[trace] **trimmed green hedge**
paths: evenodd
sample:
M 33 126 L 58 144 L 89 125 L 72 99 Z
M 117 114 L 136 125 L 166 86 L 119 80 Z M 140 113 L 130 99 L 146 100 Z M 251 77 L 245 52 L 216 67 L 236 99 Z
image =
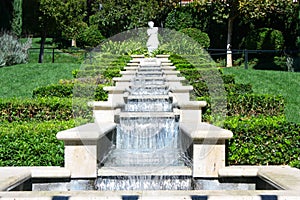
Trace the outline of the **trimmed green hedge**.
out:
M 1 140 L 0 147 L 0 166 L 63 166 L 64 162 L 64 146 L 63 142 L 56 139 L 56 134 L 60 131 L 75 127 L 75 123 L 74 119 L 69 121 L 57 121 L 35 122 L 24 122 L 2 123 L 0 131 L 0 136 Z
M 91 108 L 88 107 L 87 103 L 84 99 L 76 101 L 76 107 L 74 103 L 73 105 L 73 100 L 68 98 L 60 98 L 55 97 L 51 98 L 46 98 L 26 99 L 20 100 L 22 99 L 0 99 L 0 110 L 1 114 L 0 118 L 0 122 L 4 122 L 6 121 L 10 122 L 17 121 L 30 121 L 35 120 L 39 121 L 56 120 L 68 120 L 73 119 L 74 115 L 79 116 L 85 118 L 91 118 L 92 115 Z
M 260 116 L 262 115 L 267 116 L 284 116 L 284 98 L 281 96 L 266 95 L 248 94 L 244 94 L 242 95 L 231 95 L 227 96 L 227 102 L 226 111 L 222 111 L 228 116 L 251 117 Z M 212 103 L 214 104 L 213 108 L 215 113 L 220 111 L 223 107 L 218 107 L 218 100 L 216 96 L 213 103 L 211 102 L 211 98 L 207 96 L 202 97 L 198 97 L 197 100 L 203 100 L 207 102 L 207 106 L 203 108 L 203 120 L 209 122 L 210 122 L 212 113 Z M 220 103 L 224 102 L 223 98 Z
M 270 116 L 277 116 L 284 115 L 284 100 L 283 96 L 277 95 L 267 95 L 249 94 L 245 94 L 243 95 L 233 95 L 229 96 L 227 100 L 228 102 L 227 107 L 229 116 L 255 116 L 263 115 Z
M 228 165 L 289 165 L 295 167 L 300 168 L 300 124 L 288 122 L 283 118 L 275 117 L 267 117 L 258 117 L 242 120 L 239 117 L 227 119 L 224 124 L 224 128 L 231 130 L 234 134 L 232 139 L 229 140 L 228 147 Z
M 103 101 L 107 100 L 108 96 L 108 92 L 103 90 L 103 87 L 107 85 L 100 85 L 94 86 L 96 85 L 91 85 L 75 84 L 75 85 L 76 89 L 74 91 L 74 85 L 74 84 L 72 83 L 68 84 L 53 84 L 36 88 L 33 92 L 33 96 L 34 98 L 39 97 L 54 97 L 67 98 L 71 98 L 75 95 L 77 97 L 84 97 L 91 98 L 93 94 L 94 100 L 99 101 Z

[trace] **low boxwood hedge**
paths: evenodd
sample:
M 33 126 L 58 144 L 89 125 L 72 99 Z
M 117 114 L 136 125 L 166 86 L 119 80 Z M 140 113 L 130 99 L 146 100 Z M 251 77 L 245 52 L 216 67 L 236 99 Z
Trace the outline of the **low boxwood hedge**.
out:
M 64 162 L 64 146 L 63 142 L 56 139 L 56 134 L 60 131 L 75 127 L 75 120 L 63 121 L 58 121 L 54 121 L 36 122 L 16 122 L 10 123 L 6 122 L 1 124 L 0 133 L 1 142 L 0 145 L 0 166 L 63 166 Z
M 235 116 L 244 117 L 261 116 L 261 115 L 268 116 L 284 116 L 284 98 L 281 96 L 268 95 L 248 94 L 244 94 L 240 95 L 228 95 L 226 100 L 222 99 L 219 101 L 218 97 L 214 97 L 213 102 L 209 96 L 198 97 L 197 100 L 203 100 L 207 102 L 207 106 L 202 109 L 203 113 L 203 120 L 210 122 L 211 115 L 215 113 L 226 113 L 227 116 Z M 222 107 L 218 106 L 220 101 L 222 103 L 224 102 L 228 103 L 226 107 Z M 213 111 L 211 110 L 213 105 Z
M 86 100 L 77 98 L 75 103 L 72 99 L 68 98 L 60 98 L 54 97 L 52 98 L 47 98 L 25 99 L 0 99 L 0 110 L 1 114 L 0 118 L 0 122 L 26 121 L 30 121 L 34 120 L 37 121 L 60 120 L 69 120 L 77 116 L 90 119 L 92 115 L 91 108 L 87 104 Z
M 224 128 L 231 130 L 233 133 L 233 138 L 228 141 L 228 165 L 289 165 L 295 167 L 300 168 L 300 124 L 296 124 L 291 122 L 287 122 L 283 117 L 268 117 L 264 116 L 262 117 L 256 117 L 244 119 L 237 117 L 227 119 L 224 124 Z
M 272 116 L 277 116 L 284 115 L 284 100 L 283 96 L 279 95 L 269 95 L 249 94 L 245 94 L 243 95 L 232 95 L 228 96 L 227 100 L 227 104 L 228 114 L 230 116 L 257 116 L 261 115 Z
M 108 96 L 108 92 L 103 90 L 103 87 L 107 85 L 90 85 L 78 84 L 70 83 L 68 84 L 53 84 L 39 87 L 33 90 L 33 96 L 34 98 L 39 97 L 54 97 L 67 98 L 71 98 L 75 96 L 77 97 L 81 97 L 94 98 L 94 100 L 99 101 L 103 101 L 107 100 Z

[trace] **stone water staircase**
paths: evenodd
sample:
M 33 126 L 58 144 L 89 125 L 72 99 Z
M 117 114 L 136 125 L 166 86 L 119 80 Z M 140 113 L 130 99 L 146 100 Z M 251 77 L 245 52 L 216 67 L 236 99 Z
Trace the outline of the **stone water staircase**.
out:
M 191 158 L 192 165 L 192 169 L 188 170 L 181 170 L 180 174 L 191 175 L 194 177 L 217 177 L 219 169 L 225 167 L 225 140 L 232 137 L 232 132 L 201 121 L 201 108 L 207 105 L 205 101 L 191 101 L 189 93 L 193 89 L 192 86 L 186 86 L 182 85 L 183 77 L 178 76 L 179 73 L 168 58 L 168 55 L 157 55 L 156 58 L 145 58 L 141 55 L 135 55 L 132 59 L 121 73 L 122 77 L 114 78 L 115 86 L 103 88 L 109 92 L 108 100 L 104 102 L 93 102 L 95 122 L 57 133 L 57 139 L 65 141 L 65 167 L 71 171 L 71 178 L 95 178 L 100 175 L 111 175 L 112 169 L 101 168 L 101 162 L 107 157 L 116 141 L 115 135 L 121 120 L 126 119 L 148 118 L 148 120 L 156 118 L 174 118 L 178 124 L 178 129 L 185 153 L 188 153 Z M 159 104 L 150 106 L 141 112 L 130 106 L 129 102 L 143 100 L 147 106 L 147 98 L 160 100 Z M 157 173 L 176 174 L 177 167 L 172 166 Z M 160 102 L 170 102 L 165 105 Z M 142 93 L 140 92 L 147 92 L 148 96 Z M 152 92 L 149 96 L 149 91 Z

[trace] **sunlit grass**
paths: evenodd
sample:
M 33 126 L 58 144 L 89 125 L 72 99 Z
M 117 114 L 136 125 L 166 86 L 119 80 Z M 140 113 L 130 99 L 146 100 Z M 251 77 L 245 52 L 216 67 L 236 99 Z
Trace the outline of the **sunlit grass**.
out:
M 300 73 L 295 73 L 279 71 L 254 70 L 250 69 L 248 70 L 232 68 L 224 68 L 224 74 L 235 74 L 235 79 L 237 83 L 251 83 L 253 87 L 254 92 L 260 94 L 272 94 L 277 95 L 279 94 L 284 96 L 285 100 L 285 113 L 288 121 L 291 121 L 300 123 Z
M 43 86 L 54 83 L 58 83 L 59 79 L 72 79 L 72 71 L 79 68 L 81 64 L 63 63 L 56 63 L 52 64 L 48 63 L 44 64 L 32 63 L 23 64 L 6 67 L 0 68 L 0 98 L 9 98 L 13 97 L 22 98 L 29 98 L 32 96 L 32 92 L 36 87 Z

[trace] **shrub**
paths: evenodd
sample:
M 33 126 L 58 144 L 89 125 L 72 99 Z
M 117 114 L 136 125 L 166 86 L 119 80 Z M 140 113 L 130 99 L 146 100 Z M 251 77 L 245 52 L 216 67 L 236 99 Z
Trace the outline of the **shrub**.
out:
M 96 25 L 92 25 L 83 30 L 79 35 L 77 42 L 79 46 L 88 47 L 95 47 L 99 45 L 105 38 L 101 33 L 97 26 Z
M 252 85 L 250 83 L 246 84 L 234 84 L 230 83 L 232 84 L 225 84 L 225 89 L 228 95 L 238 95 L 242 94 L 253 93 Z
M 249 94 L 245 94 L 243 95 L 230 95 L 227 100 L 228 103 L 227 107 L 229 116 L 241 116 L 245 117 L 252 116 L 257 116 L 261 115 L 270 116 L 277 116 L 284 115 L 284 99 L 282 96 L 278 95 L 277 96 L 273 95 L 267 95 Z
M 21 43 L 18 39 L 18 38 L 8 33 L 5 32 L 0 35 L 0 67 L 3 66 L 9 66 L 17 64 L 26 63 L 28 59 L 28 50 L 31 46 L 31 39 L 27 38 L 29 39 L 24 43 Z
M 279 50 L 283 49 L 284 42 L 284 38 L 282 32 L 278 30 L 276 30 L 269 28 L 262 28 L 260 29 L 254 30 L 249 33 L 243 40 L 242 43 L 243 48 L 250 49 L 256 49 L 261 50 L 268 49 L 274 49 Z
M 228 149 L 228 164 L 233 165 L 284 165 L 288 164 L 294 167 L 300 168 L 300 157 L 299 159 L 300 151 L 300 124 L 291 123 L 280 117 L 258 117 L 241 120 L 240 118 L 231 118 L 225 121 L 224 126 L 227 129 L 231 130 L 233 133 L 233 138 L 229 140 Z
M 41 122 L 24 122 L 2 123 L 0 131 L 1 144 L 0 145 L 0 166 L 63 166 L 64 162 L 64 147 L 63 142 L 56 139 L 57 132 L 67 129 L 75 127 L 75 123 L 74 119 L 69 121 L 50 121 L 39 123 Z
M 84 100 L 76 102 L 76 108 L 73 104 L 72 99 L 62 98 L 52 97 L 54 98 L 47 98 L 25 99 L 0 99 L 0 113 L 1 111 L 0 121 L 2 122 L 9 121 L 7 122 L 22 121 L 36 121 L 59 120 L 69 120 L 77 116 L 90 119 L 92 115 L 91 108 L 87 106 L 87 102 Z
M 244 118 L 250 117 L 267 116 L 284 116 L 284 100 L 282 96 L 261 95 L 253 94 L 245 94 L 241 95 L 229 95 L 227 98 L 227 108 L 222 107 L 218 107 L 219 100 L 215 97 L 212 102 L 211 97 L 207 96 L 202 96 L 197 98 L 197 100 L 203 100 L 207 102 L 207 106 L 203 110 L 203 117 L 204 121 L 210 122 L 211 117 L 212 113 L 212 108 L 214 112 L 226 112 L 226 116 L 238 116 Z M 224 102 L 224 99 L 221 99 L 221 102 Z M 221 108 L 227 110 L 222 111 Z
M 205 33 L 198 29 L 194 28 L 184 28 L 186 29 L 182 29 L 179 31 L 187 35 L 192 38 L 196 41 L 204 48 L 208 48 L 210 45 L 210 39 L 207 33 Z
M 33 96 L 34 98 L 41 97 L 61 97 L 59 98 L 68 97 L 72 97 L 74 84 L 50 84 L 52 85 L 42 86 L 37 88 L 33 90 Z
M 76 84 L 75 87 L 76 87 L 74 91 L 74 83 L 71 83 L 67 84 L 54 84 L 40 87 L 36 88 L 33 92 L 33 97 L 53 97 L 68 98 L 72 98 L 75 93 L 75 97 L 81 97 L 86 98 L 84 97 L 90 98 L 92 94 L 94 96 L 94 100 L 99 101 L 103 101 L 107 100 L 108 94 L 107 92 L 103 90 L 104 85 L 92 85 Z

